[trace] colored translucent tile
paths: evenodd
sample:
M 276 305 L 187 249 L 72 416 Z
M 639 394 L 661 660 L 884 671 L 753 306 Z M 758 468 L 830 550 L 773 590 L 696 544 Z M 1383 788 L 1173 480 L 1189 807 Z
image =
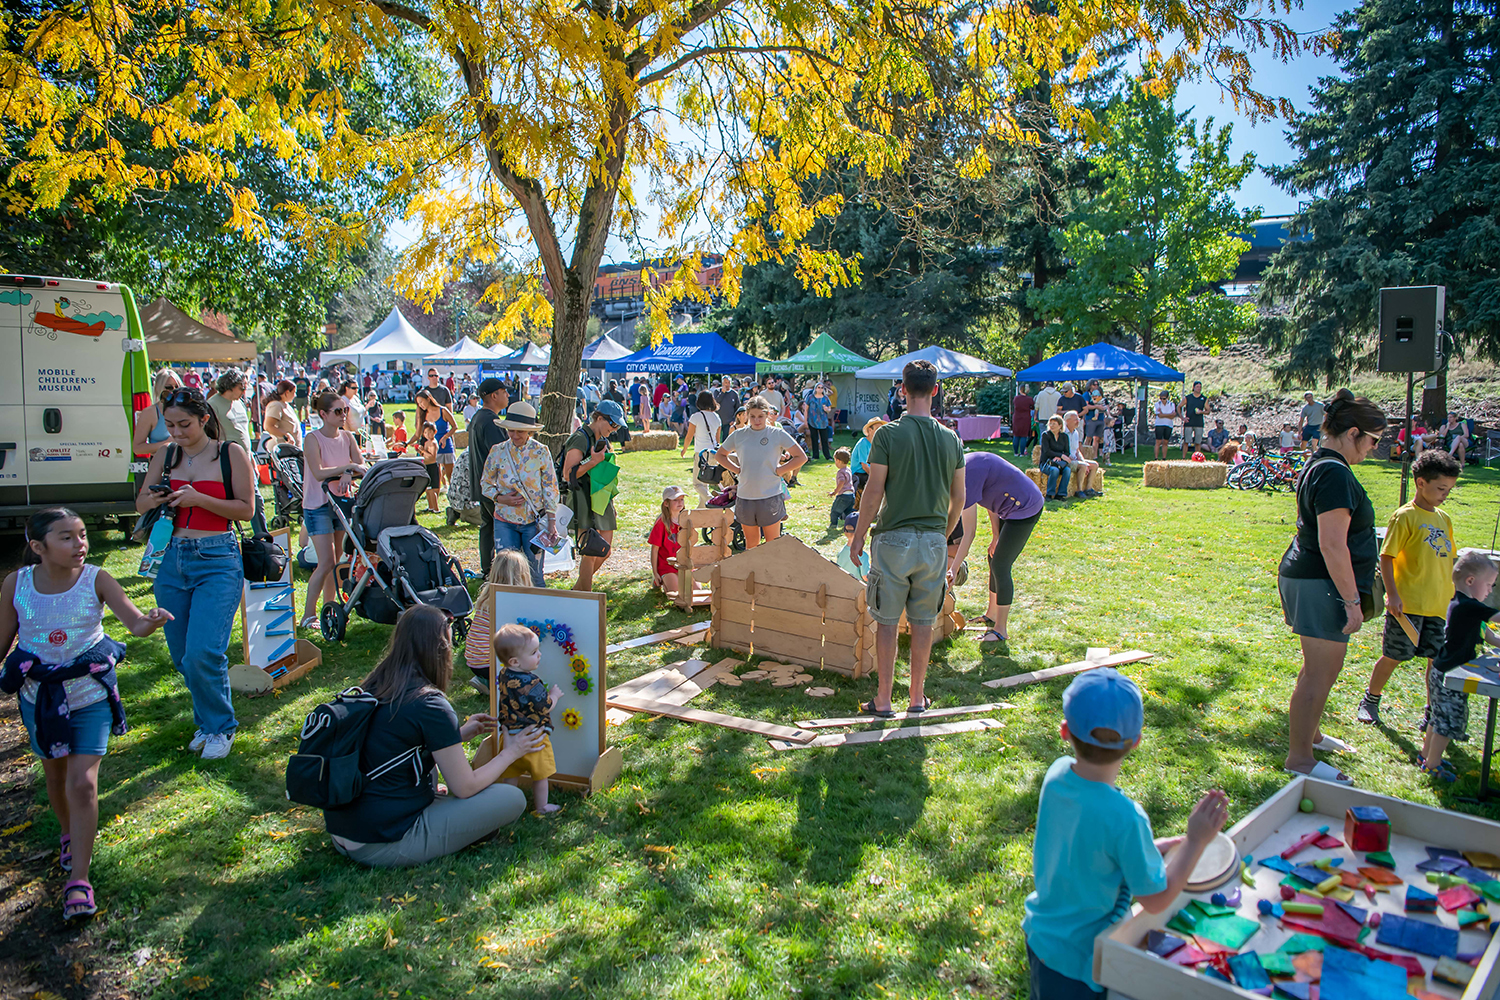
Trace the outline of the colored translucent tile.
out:
M 1386 886 L 1403 884 L 1403 879 L 1383 867 L 1358 867 L 1359 873 L 1377 885 L 1386 885 Z
M 1473 978 L 1474 968 L 1453 958 L 1447 957 L 1440 957 L 1432 970 L 1434 980 L 1461 987 L 1467 986 Z
M 1341 948 L 1325 949 L 1320 989 L 1321 996 L 1327 1000 L 1407 1000 L 1407 974 L 1400 967 Z
M 1203 938 L 1224 945 L 1236 952 L 1261 928 L 1259 921 L 1235 915 L 1225 915 L 1205 918 L 1199 921 L 1194 933 L 1196 938 Z
M 1389 851 L 1366 852 L 1365 860 L 1371 864 L 1391 870 L 1395 869 L 1396 865 L 1393 857 Z
M 1275 986 L 1275 996 L 1289 998 L 1289 1000 L 1320 1000 L 1316 984 L 1301 982 L 1277 982 Z
M 1456 956 L 1459 942 L 1459 931 L 1455 929 L 1424 921 L 1407 918 L 1396 914 L 1386 914 L 1377 933 L 1377 943 L 1389 947 L 1394 947 L 1434 957 Z
M 1322 834 L 1317 840 L 1313 841 L 1313 846 L 1323 849 L 1333 849 L 1343 847 L 1344 843 L 1341 839 L 1327 834 Z
M 1313 886 L 1316 886 L 1327 878 L 1329 874 L 1313 865 L 1299 865 L 1292 870 L 1291 874 Z
M 1367 910 L 1350 904 L 1344 901 L 1341 901 L 1334 904 L 1356 921 L 1362 924 L 1367 920 L 1368 914 Z
M 1324 949 L 1326 943 L 1324 938 L 1318 935 L 1303 933 L 1293 933 L 1278 949 L 1279 953 L 1293 955 L 1308 951 L 1320 951 Z
M 1271 981 L 1257 954 L 1252 952 L 1231 956 L 1228 961 L 1234 983 L 1241 988 L 1247 990 L 1254 990 L 1271 986 Z
M 1462 860 L 1446 857 L 1428 858 L 1414 865 L 1417 870 L 1427 872 L 1451 872 L 1463 866 Z
M 1476 924 L 1486 924 L 1490 919 L 1489 914 L 1475 910 L 1460 910 L 1457 915 L 1458 923 L 1461 929 Z
M 1147 933 L 1146 950 L 1163 958 L 1167 957 L 1186 945 L 1186 941 L 1177 936 L 1154 930 Z
M 1211 958 L 1217 955 L 1227 955 L 1234 954 L 1238 950 L 1201 935 L 1194 935 L 1194 942 L 1198 948 Z
M 1301 981 L 1316 982 L 1320 979 L 1323 961 L 1323 952 L 1307 951 L 1293 957 L 1293 965 L 1296 972 L 1297 979 Z
M 1463 865 L 1453 870 L 1452 874 L 1476 885 L 1496 881 L 1495 876 L 1481 868 L 1470 865 Z
M 1464 851 L 1462 856 L 1472 865 L 1480 868 L 1491 869 L 1500 869 L 1500 857 L 1490 852 L 1484 851 Z
M 1187 944 L 1174 952 L 1166 959 L 1171 963 L 1183 966 L 1193 966 L 1206 961 L 1208 956 L 1192 944 Z
M 1325 894 L 1328 898 L 1347 903 L 1354 899 L 1354 891 L 1341 885 L 1332 889 Z
M 1364 876 L 1355 871 L 1339 869 L 1338 873 L 1344 886 L 1353 889 L 1357 889 L 1362 888 L 1366 880 Z
M 1288 913 L 1282 922 L 1286 925 L 1317 933 L 1336 942 L 1351 944 L 1357 943 L 1358 935 L 1362 925 L 1331 903 L 1319 903 L 1323 911 L 1319 915 L 1297 913 L 1293 909 L 1293 905 L 1313 903 L 1317 901 L 1307 897 L 1300 897 L 1296 902 L 1283 904 Z
M 1204 975 L 1208 977 L 1232 984 L 1232 980 L 1230 976 L 1211 966 L 1209 966 L 1199 971 Z
M 1168 929 L 1187 934 L 1193 934 L 1196 928 L 1197 918 L 1185 907 L 1172 917 L 1167 925 Z
M 1445 910 L 1451 913 L 1479 901 L 1482 896 L 1470 886 L 1466 884 L 1447 889 L 1437 894 L 1438 902 Z
M 1406 888 L 1404 909 L 1408 912 L 1435 912 L 1437 905 L 1437 897 L 1413 885 Z
M 1463 853 L 1459 850 L 1448 848 L 1429 846 L 1424 847 L 1429 858 L 1434 858 L 1445 857 L 1459 859 L 1463 857 Z
M 1195 917 L 1210 917 L 1221 916 L 1237 912 L 1237 907 L 1223 903 L 1199 900 L 1192 900 L 1189 905 L 1195 912 Z
M 1279 976 L 1291 976 L 1296 972 L 1293 964 L 1291 955 L 1279 951 L 1271 953 L 1259 953 L 1258 957 L 1264 969 L 1268 975 Z
M 1364 822 L 1389 822 L 1389 818 L 1383 808 L 1376 806 L 1353 806 L 1348 809 L 1348 813 L 1352 815 L 1356 820 Z
M 1286 873 L 1290 873 L 1294 867 L 1290 862 L 1277 855 L 1272 855 L 1259 860 L 1260 865 L 1279 871 Z

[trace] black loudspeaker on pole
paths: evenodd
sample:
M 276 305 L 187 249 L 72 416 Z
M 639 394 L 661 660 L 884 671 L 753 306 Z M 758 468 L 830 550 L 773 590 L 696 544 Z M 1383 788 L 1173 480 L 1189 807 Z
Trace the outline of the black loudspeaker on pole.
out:
M 1380 292 L 1379 315 L 1379 346 L 1377 370 L 1384 373 L 1405 373 L 1407 377 L 1405 430 L 1402 458 L 1401 505 L 1406 505 L 1413 447 L 1412 415 L 1415 374 L 1441 372 L 1447 365 L 1444 326 L 1446 287 L 1438 285 L 1381 288 Z

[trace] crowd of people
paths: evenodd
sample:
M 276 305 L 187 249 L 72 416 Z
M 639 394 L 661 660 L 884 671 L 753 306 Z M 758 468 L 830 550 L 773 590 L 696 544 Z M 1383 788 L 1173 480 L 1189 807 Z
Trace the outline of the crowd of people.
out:
M 432 368 L 415 392 L 412 428 L 351 378 L 267 380 L 233 369 L 216 373 L 207 395 L 183 373 L 162 371 L 135 430 L 136 451 L 149 460 L 136 508 L 170 530 L 153 581 L 156 608 L 142 612 L 110 575 L 91 564 L 84 522 L 64 508 L 39 512 L 28 525 L 26 565 L 6 578 L 0 603 L 0 641 L 15 644 L 0 674 L 0 689 L 16 693 L 61 831 L 64 916 L 84 917 L 99 908 L 89 874 L 97 825 L 98 772 L 110 739 L 128 724 L 113 671 L 125 649 L 100 627 L 106 605 L 135 637 L 160 630 L 191 701 L 196 730 L 188 748 L 210 761 L 228 756 L 237 731 L 226 653 L 244 576 L 235 526 L 264 520 L 253 457 L 267 448 L 295 448 L 304 466 L 303 525 L 316 556 L 300 627 L 315 628 L 317 601 L 334 599 L 343 543 L 330 508 L 379 457 L 416 454 L 434 492 L 466 477 L 480 503 L 480 572 L 498 584 L 544 586 L 544 555 L 573 535 L 579 557 L 577 589 L 592 589 L 617 536 L 615 440 L 662 417 L 679 435 L 700 503 L 730 503 L 748 546 L 778 538 L 787 519 L 785 498 L 808 461 L 834 462 L 828 527 L 845 538 L 835 561 L 862 581 L 876 629 L 876 689 L 859 711 L 879 719 L 893 717 L 900 623 L 909 627 L 907 714 L 933 708 L 925 687 L 935 624 L 949 590 L 965 583 L 982 507 L 990 519 L 985 643 L 1007 643 L 1015 594 L 1014 567 L 1051 500 L 1111 452 L 1111 418 L 1133 419 L 1093 385 L 1016 396 L 1017 453 L 1037 438 L 1046 489 L 992 451 L 969 452 L 934 412 L 941 381 L 930 363 L 907 365 L 890 413 L 860 425 L 854 447 L 832 448 L 838 395 L 825 381 L 698 384 L 610 384 L 590 400 L 582 382 L 574 429 L 556 455 L 539 440 L 540 418 L 517 384 L 486 377 L 460 397 Z M 1461 457 L 1430 442 L 1415 462 L 1416 497 L 1391 515 L 1383 545 L 1376 542 L 1374 506 L 1351 468 L 1369 456 L 1388 423 L 1377 405 L 1343 390 L 1325 404 L 1308 397 L 1295 438 L 1312 452 L 1298 488 L 1296 526 L 1277 573 L 1284 618 L 1301 645 L 1302 665 L 1288 709 L 1287 771 L 1345 783 L 1350 778 L 1315 754 L 1349 749 L 1320 728 L 1330 690 L 1345 663 L 1348 638 L 1373 616 L 1376 572 L 1385 589 L 1382 649 L 1359 707 L 1359 722 L 1379 724 L 1381 692 L 1402 663 L 1424 659 L 1428 695 L 1420 769 L 1437 781 L 1454 780 L 1443 754 L 1467 729 L 1467 696 L 1444 685 L 1444 673 L 1500 639 L 1488 626 L 1497 567 L 1486 555 L 1458 555 L 1453 520 L 1441 507 L 1463 469 Z M 417 603 L 400 614 L 384 654 L 360 685 L 379 705 L 363 745 L 362 763 L 411 760 L 398 777 L 374 779 L 354 801 L 324 811 L 334 850 L 365 866 L 410 866 L 452 853 L 519 819 L 527 803 L 514 781 L 531 774 L 535 808 L 549 811 L 550 712 L 558 697 L 536 677 L 538 636 L 523 626 L 477 619 L 464 655 L 483 686 L 491 663 L 502 664 L 502 712 L 459 718 L 448 696 L 455 658 L 451 620 L 440 608 Z M 1073 751 L 1052 764 L 1042 782 L 1034 857 L 1035 884 L 1023 920 L 1034 996 L 1095 995 L 1089 958 L 1092 935 L 1120 915 L 1122 886 L 1155 913 L 1171 904 L 1227 814 L 1224 793 L 1209 791 L 1192 811 L 1184 838 L 1154 839 L 1144 812 L 1115 786 L 1122 760 L 1145 738 L 1142 699 L 1136 684 L 1107 668 L 1079 676 L 1064 693 L 1062 735 Z M 676 484 L 665 489 L 648 544 L 653 584 L 667 586 L 688 491 Z M 1163 394 L 1155 419 L 1185 420 L 1184 449 L 1212 448 L 1223 424 L 1197 383 L 1180 403 Z M 505 728 L 491 758 L 470 761 L 465 743 Z

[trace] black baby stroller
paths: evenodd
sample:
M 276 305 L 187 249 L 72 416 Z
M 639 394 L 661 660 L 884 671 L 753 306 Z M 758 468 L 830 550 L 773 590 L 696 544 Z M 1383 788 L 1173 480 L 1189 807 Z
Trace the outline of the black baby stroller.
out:
M 273 490 L 274 515 L 268 526 L 273 529 L 284 528 L 301 522 L 303 511 L 303 452 L 292 444 L 283 442 L 278 444 L 267 439 L 264 455 L 270 474 Z
M 706 505 L 710 508 L 728 509 L 733 510 L 737 497 L 737 486 L 729 486 L 714 494 Z M 736 517 L 731 523 L 731 552 L 745 552 L 747 542 L 740 523 Z M 703 545 L 713 545 L 709 529 L 705 528 L 701 532 Z
M 420 461 L 399 458 L 380 461 L 371 466 L 352 500 L 330 497 L 332 512 L 346 534 L 345 551 L 351 554 L 350 566 L 340 568 L 340 589 L 345 603 L 324 603 L 319 624 L 326 641 L 341 641 L 352 612 L 378 624 L 393 625 L 404 609 L 421 603 L 438 607 L 452 615 L 455 642 L 463 639 L 473 607 L 457 559 L 446 551 L 436 536 L 416 523 L 415 508 L 428 487 L 427 471 Z

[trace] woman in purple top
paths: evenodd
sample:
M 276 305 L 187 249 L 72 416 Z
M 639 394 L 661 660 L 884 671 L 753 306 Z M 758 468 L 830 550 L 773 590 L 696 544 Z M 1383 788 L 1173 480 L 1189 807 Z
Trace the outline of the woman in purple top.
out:
M 995 453 L 979 451 L 965 455 L 965 507 L 955 531 L 949 538 L 949 585 L 966 558 L 976 535 L 978 507 L 982 506 L 989 512 L 992 538 L 989 548 L 989 605 L 984 620 L 992 627 L 981 637 L 980 642 L 1006 641 L 1009 611 L 1014 597 L 1012 566 L 1024 548 L 1043 510 L 1044 500 L 1041 492 L 1022 471 Z

